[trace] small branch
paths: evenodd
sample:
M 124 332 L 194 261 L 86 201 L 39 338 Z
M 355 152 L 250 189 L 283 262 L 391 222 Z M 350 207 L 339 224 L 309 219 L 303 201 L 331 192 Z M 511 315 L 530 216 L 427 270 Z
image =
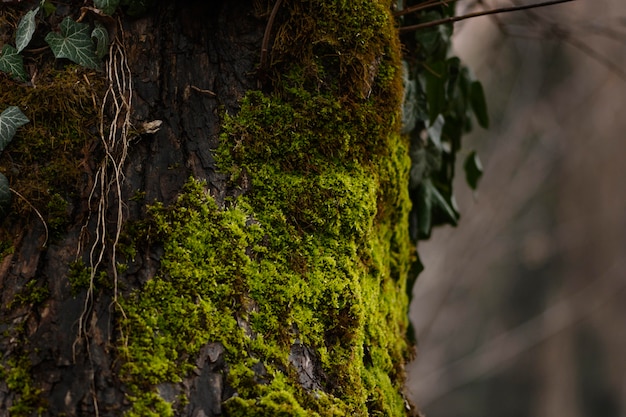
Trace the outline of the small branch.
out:
M 399 28 L 399 33 L 404 33 L 413 32 L 417 30 L 440 25 L 443 24 L 453 23 L 464 20 L 476 17 L 497 14 L 520 11 L 535 8 L 549 6 L 574 1 L 576 0 L 553 0 L 534 4 L 519 6 L 506 7 L 471 13 L 459 16 L 454 16 L 447 18 Z
M 45 239 L 43 244 L 42 247 L 45 247 L 47 243 L 49 235 L 49 233 L 47 225 L 43 217 L 39 211 L 22 195 L 19 192 L 12 188 L 9 188 L 11 192 L 12 192 L 22 199 L 36 214 L 39 218 L 43 224 L 45 231 Z
M 617 77 L 626 82 L 626 71 L 620 66 L 616 64 L 609 59 L 603 55 L 599 53 L 591 47 L 585 43 L 579 40 L 575 39 L 571 37 L 567 37 L 563 40 L 571 46 L 577 49 L 592 59 L 603 65 L 617 76 Z
M 217 94 L 214 92 L 210 90 L 202 89 L 194 85 L 190 85 L 190 88 L 200 93 L 208 95 L 212 97 L 217 97 Z
M 398 17 L 409 14 L 414 13 L 426 9 L 442 5 L 446 6 L 450 3 L 456 2 L 458 0 L 442 0 L 438 1 L 434 0 L 430 0 L 420 4 L 413 6 L 407 8 L 394 13 L 394 17 Z
M 281 4 L 283 0 L 276 0 L 271 12 L 268 22 L 266 26 L 262 44 L 260 63 L 260 69 L 267 69 L 267 58 L 269 47 L 269 40 L 276 15 Z

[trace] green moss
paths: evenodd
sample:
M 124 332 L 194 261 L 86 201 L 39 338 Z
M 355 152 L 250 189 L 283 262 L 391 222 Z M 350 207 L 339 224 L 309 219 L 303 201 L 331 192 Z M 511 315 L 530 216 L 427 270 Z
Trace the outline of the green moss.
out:
M 79 261 L 73 262 L 69 265 L 68 278 L 71 287 L 70 292 L 72 296 L 76 296 L 80 291 L 88 287 L 90 283 L 90 271 L 89 269 L 82 260 L 77 260 Z
M 103 80 L 92 72 L 76 66 L 69 66 L 61 70 L 55 70 L 51 64 L 45 64 L 38 69 L 35 87 L 17 83 L 5 77 L 0 77 L 0 109 L 16 104 L 31 121 L 19 129 L 15 137 L 0 156 L 0 171 L 7 176 L 12 187 L 25 198 L 15 198 L 7 223 L 22 224 L 32 211 L 31 205 L 43 214 L 53 239 L 63 234 L 73 206 L 79 195 L 81 180 L 87 168 L 86 161 L 90 157 L 89 150 L 97 139 L 97 121 L 99 117 L 99 108 L 97 104 L 103 94 Z
M 26 285 L 16 294 L 14 299 L 5 307 L 10 310 L 16 305 L 20 305 L 39 304 L 47 300 L 50 294 L 49 288 L 45 284 L 45 286 L 38 285 L 37 279 L 32 279 L 26 283 Z
M 32 415 L 37 410 L 42 411 L 42 400 L 40 396 L 41 390 L 35 387 L 30 374 L 30 370 L 31 366 L 28 357 L 12 357 L 4 364 L 0 364 L 0 380 L 4 381 L 7 387 L 11 392 L 16 394 L 12 404 L 8 411 L 11 416 L 19 417 Z
M 404 415 L 403 363 L 412 353 L 406 338 L 408 303 L 406 285 L 412 255 L 408 232 L 408 152 L 406 140 L 397 133 L 401 96 L 398 44 L 387 2 L 291 1 L 274 46 L 273 93 L 247 92 L 238 114 L 225 118 L 218 159 L 223 171 L 230 173 L 233 186 L 240 186 L 244 194 L 219 207 L 200 182 L 191 179 L 171 207 L 156 204 L 149 208 L 149 220 L 132 230 L 138 243 L 164 247 L 160 267 L 155 277 L 120 302 L 125 317 L 121 325 L 122 374 L 133 402 L 129 415 L 150 415 L 168 404 L 156 392 L 155 385 L 165 382 L 180 382 L 194 367 L 198 350 L 208 342 L 221 342 L 228 367 L 227 384 L 238 393 L 224 404 L 229 416 L 297 415 L 339 416 L 344 415 Z M 288 359 L 294 343 L 304 345 L 314 353 L 320 386 L 311 391 L 300 384 L 298 372 Z M 265 371 L 261 378 L 254 369 L 260 361 Z
M 246 400 L 236 397 L 226 403 L 227 414 L 231 417 L 247 417 L 252 415 L 262 417 L 307 417 L 312 415 L 304 410 L 296 400 L 289 392 L 281 391 L 273 391 L 259 400 Z
M 15 249 L 13 245 L 11 240 L 8 240 L 0 239 L 0 262 L 7 256 L 13 253 Z

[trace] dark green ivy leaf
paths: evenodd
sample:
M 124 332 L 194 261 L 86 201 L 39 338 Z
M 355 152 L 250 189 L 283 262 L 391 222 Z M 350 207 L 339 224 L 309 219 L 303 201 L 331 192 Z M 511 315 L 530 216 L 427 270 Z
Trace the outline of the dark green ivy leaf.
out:
M 43 9 L 43 10 L 45 17 L 48 17 L 54 13 L 55 13 L 56 9 L 56 6 L 49 1 L 47 0 L 43 2 L 41 6 Z
M 445 122 L 443 115 L 439 114 L 435 119 L 433 123 L 428 123 L 426 126 L 427 131 L 430 142 L 434 145 L 439 152 L 443 152 L 442 137 L 442 133 Z
M 432 185 L 429 179 L 422 181 L 417 193 L 417 204 L 416 209 L 417 219 L 417 231 L 418 239 L 427 239 L 431 236 L 432 222 Z
M 477 120 L 481 127 L 488 128 L 489 124 L 489 118 L 486 101 L 482 84 L 478 81 L 473 81 L 470 86 L 470 100 L 471 106 L 473 110 Z
M 96 53 L 97 57 L 101 59 L 108 53 L 109 47 L 109 37 L 108 32 L 105 27 L 96 23 L 96 27 L 92 30 L 91 36 L 96 42 Z
M 29 120 L 17 106 L 10 106 L 3 111 L 0 115 L 0 154 L 6 146 L 13 138 L 18 128 L 29 122 Z
M 11 193 L 8 180 L 6 176 L 0 173 L 0 222 L 1 224 L 9 212 L 10 207 L 11 203 Z
M 126 6 L 126 13 L 131 16 L 138 16 L 142 14 L 146 13 L 151 6 L 154 0 L 121 0 L 120 4 Z
M 94 0 L 94 6 L 103 12 L 108 15 L 112 15 L 114 13 L 118 6 L 120 2 L 120 0 Z
M 454 226 L 457 226 L 460 215 L 458 211 L 453 197 L 448 198 L 443 195 L 431 181 L 426 181 L 424 185 L 430 188 L 430 197 L 431 195 L 433 209 L 437 208 L 441 217 L 438 218 L 437 224 L 443 223 L 450 224 Z
M 78 64 L 88 68 L 97 69 L 99 64 L 90 35 L 91 31 L 88 24 L 79 23 L 74 21 L 67 16 L 60 24 L 61 33 L 50 32 L 45 38 L 56 58 L 66 58 Z
M 425 89 L 428 107 L 428 113 L 430 124 L 434 123 L 439 114 L 443 113 L 445 107 L 446 99 L 445 89 L 447 77 L 446 61 L 439 61 L 427 65 L 423 73 L 425 80 Z
M 15 79 L 21 81 L 27 81 L 28 77 L 23 64 L 23 59 L 21 55 L 17 52 L 16 48 L 6 43 L 0 53 L 0 70 L 10 75 Z
M 478 183 L 483 174 L 483 168 L 477 153 L 473 150 L 466 158 L 464 163 L 464 167 L 466 178 L 467 183 L 473 190 L 477 190 Z

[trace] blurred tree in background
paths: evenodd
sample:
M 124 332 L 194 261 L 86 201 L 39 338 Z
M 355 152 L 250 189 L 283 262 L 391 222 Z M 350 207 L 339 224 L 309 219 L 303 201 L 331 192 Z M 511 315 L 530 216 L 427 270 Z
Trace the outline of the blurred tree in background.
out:
M 459 186 L 458 202 L 463 214 L 458 230 L 439 230 L 419 248 L 426 269 L 415 286 L 411 313 L 418 339 L 418 358 L 409 369 L 409 394 L 427 415 L 440 417 L 455 416 L 623 416 L 626 412 L 626 332 L 626 290 L 626 194 L 623 187 L 626 119 L 620 116 L 626 106 L 626 3 L 620 0 L 578 3 L 491 18 L 480 18 L 456 26 L 454 49 L 484 83 L 491 111 L 492 129 L 475 134 L 472 139 L 484 162 L 485 174 L 476 195 Z M 466 7 L 472 2 L 459 2 L 458 7 Z

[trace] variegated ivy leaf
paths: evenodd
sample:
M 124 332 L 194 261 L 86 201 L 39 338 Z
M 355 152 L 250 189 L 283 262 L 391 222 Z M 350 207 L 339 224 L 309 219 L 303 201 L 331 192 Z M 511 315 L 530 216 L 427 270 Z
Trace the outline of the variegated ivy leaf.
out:
M 108 15 L 112 15 L 118 7 L 120 0 L 94 0 L 94 4 L 96 8 L 100 9 L 103 12 Z
M 2 152 L 6 146 L 13 138 L 18 128 L 28 123 L 30 121 L 17 106 L 10 106 L 0 114 L 0 152 Z
M 0 224 L 8 214 L 11 203 L 11 193 L 8 179 L 0 172 Z
M 28 77 L 23 64 L 23 58 L 13 46 L 5 44 L 0 54 L 0 71 L 4 72 L 10 75 L 15 79 L 21 81 L 27 81 Z
M 108 53 L 109 41 L 109 37 L 107 29 L 101 25 L 96 24 L 96 26 L 91 33 L 91 37 L 95 39 L 96 43 L 96 53 L 97 57 L 101 59 Z
M 74 21 L 67 16 L 61 23 L 60 27 L 61 33 L 52 32 L 47 35 L 45 39 L 56 58 L 66 58 L 82 66 L 95 69 L 99 67 L 98 59 L 94 50 L 94 46 L 90 34 L 90 28 L 88 24 L 79 23 Z
M 40 8 L 38 7 L 28 12 L 23 16 L 18 25 L 16 32 L 16 48 L 18 53 L 22 51 L 28 44 L 32 38 L 33 33 L 35 32 L 36 26 L 35 18 Z

